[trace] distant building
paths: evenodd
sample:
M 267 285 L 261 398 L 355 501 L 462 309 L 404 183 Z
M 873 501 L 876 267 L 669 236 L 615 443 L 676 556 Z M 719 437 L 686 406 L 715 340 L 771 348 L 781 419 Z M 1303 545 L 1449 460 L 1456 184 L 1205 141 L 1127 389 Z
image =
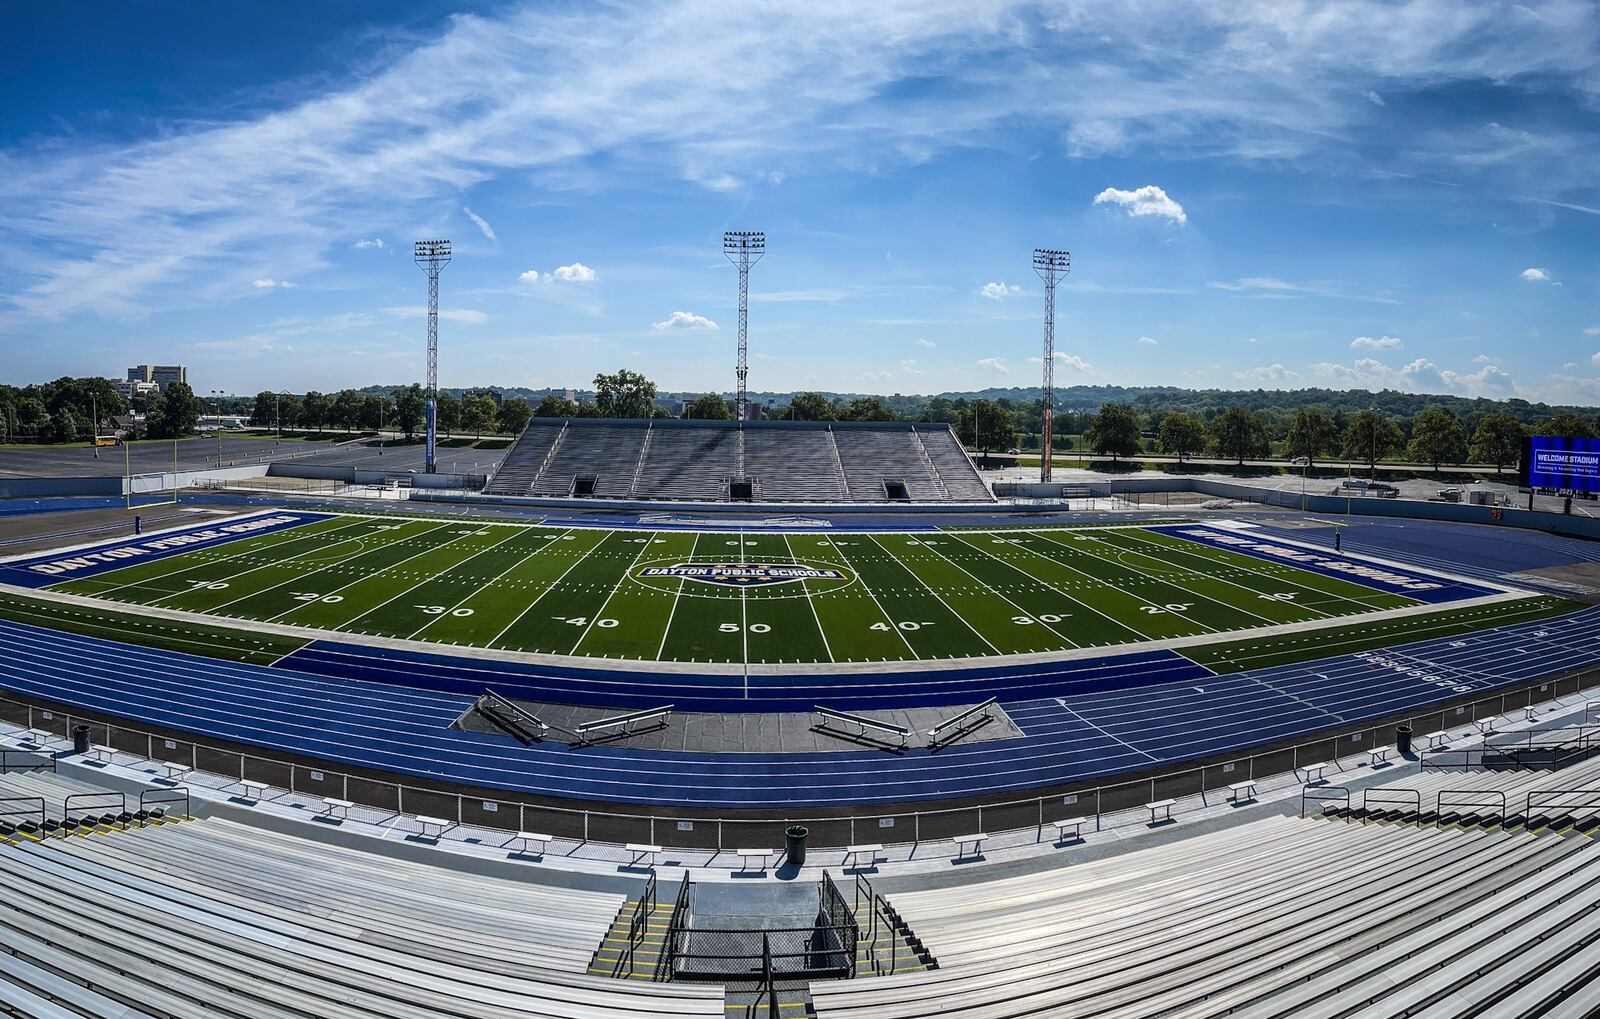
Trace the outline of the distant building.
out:
M 186 367 L 181 365 L 140 365 L 127 369 L 127 382 L 132 383 L 142 383 L 153 384 L 163 392 L 171 383 L 187 383 Z
M 136 397 L 147 396 L 159 392 L 160 388 L 157 383 L 150 381 L 118 380 L 110 380 L 112 384 L 125 399 L 131 401 Z
M 469 398 L 486 396 L 492 400 L 497 407 L 502 406 L 504 401 L 503 392 L 495 388 L 475 387 L 464 390 L 462 396 L 463 400 Z

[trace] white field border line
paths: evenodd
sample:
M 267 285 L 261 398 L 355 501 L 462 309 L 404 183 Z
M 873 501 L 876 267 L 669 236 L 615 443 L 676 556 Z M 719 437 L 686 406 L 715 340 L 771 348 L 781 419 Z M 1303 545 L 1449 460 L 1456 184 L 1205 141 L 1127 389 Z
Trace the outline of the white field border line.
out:
M 115 585 L 96 592 L 97 597 L 108 598 L 117 592 L 179 577 L 195 570 L 216 566 L 273 549 L 275 545 L 269 544 L 263 547 L 256 547 L 213 559 L 205 559 L 143 580 Z M 228 582 L 258 570 L 296 560 L 310 552 L 335 548 L 346 542 L 360 539 L 360 535 L 336 540 L 330 544 L 307 550 L 284 559 L 213 578 L 212 582 Z M 330 528 L 326 531 L 300 535 L 291 540 L 312 539 L 323 534 L 334 535 L 349 527 L 361 526 L 358 521 Z M 193 586 L 161 595 L 148 604 L 152 604 L 193 591 Z M 263 538 L 280 538 L 294 529 L 287 527 L 284 531 L 257 536 Z M 170 558 L 180 559 L 192 553 L 184 552 Z M 154 560 L 146 564 L 153 565 L 164 560 Z M 129 568 L 141 564 L 130 563 Z M 209 551 L 203 548 L 195 552 Z
M 686 579 L 680 576 L 678 589 L 674 596 L 663 630 L 656 655 L 656 661 L 662 659 L 671 629 L 677 605 L 681 599 Z M 700 538 L 697 533 L 691 542 L 688 557 L 690 562 L 694 562 L 695 550 Z M 660 532 L 664 533 L 678 533 L 676 532 Z
M 922 576 L 896 556 L 873 534 L 865 535 L 891 560 L 913 577 L 922 587 L 935 597 L 943 607 L 996 655 L 1003 657 L 1003 653 L 960 613 L 955 611 L 945 600 Z
M 81 552 L 117 547 L 179 532 L 226 526 L 255 518 L 285 513 L 304 514 L 316 511 L 291 509 L 253 511 L 220 517 L 201 523 L 191 522 L 149 531 L 115 540 L 101 539 L 49 550 L 20 553 L 0 558 L 0 567 L 21 561 L 43 559 L 48 556 L 69 557 Z M 325 513 L 321 516 L 331 517 L 338 515 Z M 302 521 L 302 523 L 313 523 L 319 521 Z
M 996 561 L 1002 563 L 1033 582 L 1050 588 L 1071 602 L 1108 621 L 1118 628 L 1141 637 L 1145 637 L 1143 631 L 1110 615 L 1086 601 L 1048 581 L 1033 576 L 1016 563 L 996 555 L 959 535 L 967 532 L 950 532 L 958 535 L 957 540 L 975 550 L 982 551 Z M 1091 583 L 1112 587 L 1120 592 L 1122 589 L 1052 557 L 1021 544 L 1008 541 L 1006 547 L 1019 549 L 1056 565 L 1063 569 L 1086 577 Z M 1132 647 L 1141 646 L 1145 642 L 1135 641 L 1125 645 L 1090 645 L 1084 649 L 1095 648 L 1102 654 L 1116 654 L 1116 648 L 1124 646 Z M 1092 592 L 1094 588 L 1090 587 L 1085 590 L 1086 595 Z
M 432 551 L 446 547 L 467 535 L 459 535 L 447 541 L 421 550 L 396 562 L 363 574 L 348 582 L 321 593 L 316 601 L 294 605 L 264 620 L 266 622 L 272 622 L 283 616 L 310 605 L 319 603 L 322 598 L 338 593 L 366 580 L 376 577 Z M 285 584 L 300 581 L 314 581 L 315 577 L 339 564 L 332 565 L 284 582 Z M 414 536 L 418 538 L 425 538 L 450 524 L 442 524 Z M 333 627 L 318 627 L 330 633 L 338 632 Z M 284 585 L 280 584 L 268 589 L 272 590 Z M 394 547 L 386 544 L 383 548 Z M 354 558 L 366 553 L 358 553 Z
M 831 534 L 826 548 L 841 561 L 828 560 L 834 565 L 842 566 L 854 573 L 857 581 L 869 595 L 886 623 L 900 638 L 915 662 L 931 661 L 920 656 L 896 621 L 885 609 L 870 585 L 866 581 L 860 569 L 854 565 Z
M 1138 594 L 1134 591 L 1122 588 L 1110 581 L 1097 577 L 1066 562 L 1053 556 L 1029 548 L 1028 551 L 1054 562 L 1056 562 L 1097 582 L 1143 602 L 1147 605 L 1156 607 L 1165 610 L 1163 603 L 1155 602 Z M 1058 546 L 1068 553 L 1090 555 L 1099 560 L 1113 566 L 1121 566 L 1091 552 L 1077 550 L 1050 536 L 1041 534 L 1045 541 Z M 1222 631 L 1186 614 L 1176 614 L 1180 619 L 1198 626 L 1205 630 L 1210 634 L 1215 634 L 1234 631 Z M 1123 627 L 1137 632 L 1143 632 L 1136 627 L 1123 623 Z M 1196 597 L 1205 597 L 1183 588 L 1182 590 Z M 1167 586 L 1177 587 L 1178 585 L 1168 584 Z M 1014 547 L 1027 547 L 1020 544 Z M 1132 572 L 1141 573 L 1135 568 Z M 1211 602 L 1215 599 L 1205 599 Z
M 1216 634 L 1195 635 L 1138 641 L 1117 645 L 1098 645 L 1047 653 L 938 659 L 913 659 L 833 663 L 829 671 L 838 674 L 954 670 L 1003 664 L 1016 667 L 1045 666 L 1086 659 L 1113 659 L 1127 655 L 1208 645 L 1215 642 Z M 24 598 L 78 606 L 91 610 L 174 620 L 204 627 L 258 630 L 311 641 L 339 641 L 337 631 L 180 610 L 135 606 L 52 590 L 41 590 L 0 583 L 0 591 Z M 476 645 L 451 645 L 449 653 L 457 658 L 591 669 L 604 660 Z M 1529 592 L 1504 592 L 1440 606 L 1428 603 L 1369 613 L 1359 618 L 1365 624 L 1550 597 Z M 1235 631 L 1225 635 L 1229 641 L 1310 635 L 1319 630 L 1353 625 L 1349 616 Z M 611 660 L 607 666 L 622 671 L 641 671 L 668 674 L 724 671 L 718 663 L 672 662 L 643 662 L 631 668 L 622 660 Z M 440 655 L 439 643 L 366 636 L 356 642 L 369 647 Z M 750 666 L 753 672 L 766 675 L 814 674 L 800 663 L 785 665 L 763 664 Z M 506 627 L 507 631 L 559 583 L 560 578 Z M 879 603 L 879 610 L 897 633 L 898 629 Z M 877 601 L 868 584 L 862 587 Z M 1414 640 L 1433 639 L 1418 635 Z
M 925 540 L 918 540 L 917 546 L 929 548 L 932 552 L 970 578 L 986 591 L 1010 605 L 1019 613 L 1032 619 L 1072 647 L 1079 647 L 1077 643 L 1055 628 L 1055 626 L 1039 618 L 1037 613 L 1027 610 L 986 583 L 939 550 L 937 544 L 930 543 Z M 992 560 L 996 557 L 986 556 Z M 966 547 L 976 547 L 969 544 Z
M 1277 544 L 1315 553 L 1324 557 L 1349 559 L 1379 565 L 1391 570 L 1420 574 L 1433 579 L 1442 579 L 1471 587 L 1487 588 L 1504 593 L 1529 594 L 1526 590 L 1496 581 L 1478 579 L 1436 568 L 1410 564 L 1374 555 L 1344 551 L 1335 552 L 1297 539 L 1273 537 L 1269 540 L 1256 539 L 1265 544 Z M 1146 526 L 1218 527 L 1222 530 L 1221 525 L 1200 522 L 1193 524 L 1163 525 L 1150 525 Z M 1238 521 L 1229 521 L 1228 524 L 1237 525 Z
M 542 591 L 498 633 L 488 642 L 489 646 L 475 650 L 490 651 L 504 651 L 494 647 L 507 633 L 530 612 L 552 591 L 556 590 L 564 579 L 581 563 L 603 546 L 610 537 L 622 532 L 613 530 L 607 534 L 598 542 L 575 559 L 572 564 L 557 577 Z M 506 652 L 513 655 L 526 656 L 527 652 Z M 506 660 L 526 660 L 516 656 Z M 583 661 L 592 663 L 591 659 L 584 658 Z M 557 536 L 556 541 L 562 540 Z
M 494 585 L 508 574 L 533 558 L 553 548 L 559 540 L 554 541 L 545 541 L 502 571 L 489 581 L 479 586 L 447 609 L 446 613 L 431 618 L 420 627 L 404 639 L 411 640 L 419 640 L 422 632 L 435 624 L 448 617 L 450 612 L 462 607 L 474 598 L 490 590 Z M 503 541 L 482 551 L 491 551 L 505 542 Z M 513 532 L 505 541 L 520 536 Z M 480 552 L 462 562 L 468 562 L 477 555 L 484 553 Z
M 1224 584 L 1259 598 L 1263 593 L 1228 579 L 1220 573 L 1206 574 L 1195 568 L 1177 563 L 1165 563 L 1158 557 L 1138 549 L 1124 549 L 1107 543 L 1098 538 L 1090 537 L 1092 543 L 1123 554 L 1132 555 L 1166 565 L 1174 565 L 1186 575 Z M 1285 577 L 1281 582 L 1305 591 L 1329 597 L 1338 602 L 1358 605 L 1366 612 L 1373 608 L 1361 602 L 1328 592 L 1322 592 Z M 1131 536 L 1149 548 L 1197 558 L 1203 558 L 1185 548 L 1172 548 Z M 1235 572 L 1259 578 L 1270 583 L 1279 581 L 1276 577 L 1261 570 L 1241 567 Z M 1338 614 L 1324 611 L 1307 602 L 1293 601 L 1291 605 L 1309 610 L 1324 618 L 1329 618 Z M 1271 624 L 1278 621 L 1241 607 L 1236 607 L 1240 611 Z M 1212 566 L 1226 565 L 1213 561 Z M 1223 604 L 1219 599 L 1210 599 Z M 1136 572 L 1143 572 L 1129 566 Z
M 1088 552 L 1108 563 L 1120 567 L 1164 585 L 1180 589 L 1191 596 L 1205 600 L 1230 611 L 1236 611 L 1259 620 L 1269 625 L 1275 625 L 1277 621 L 1240 606 L 1236 606 L 1219 598 L 1204 594 L 1184 583 L 1182 579 L 1175 580 L 1151 573 L 1118 559 L 1096 552 Z M 1149 559 L 1153 557 L 1135 550 L 1120 549 L 1092 536 L 1086 535 L 1091 545 L 1097 548 Z M 1248 589 L 1219 577 L 1200 574 L 1196 571 L 1189 571 L 1190 575 L 1223 583 L 1248 591 Z M 1063 544 L 1051 537 L 1046 539 L 1057 545 Z M 1260 592 L 1249 591 L 1254 596 Z M 1325 617 L 1329 614 L 1318 612 Z M 1158 558 L 1157 563 L 1164 565 Z
M 509 517 L 502 520 L 463 516 L 431 515 L 374 512 L 355 508 L 347 509 L 341 507 L 324 511 L 304 510 L 285 510 L 285 512 L 322 512 L 326 515 L 378 521 L 399 521 L 429 523 L 449 523 L 467 526 L 504 526 L 525 529 L 567 530 L 576 529 L 619 529 L 612 525 L 595 524 L 586 527 L 546 524 L 543 517 L 535 521 L 520 520 Z
M 224 609 L 237 603 L 319 574 L 332 567 L 338 567 L 369 552 L 374 552 L 413 537 L 409 535 L 396 541 L 387 542 L 375 548 L 365 547 L 327 562 L 320 562 L 313 570 L 303 573 L 297 572 L 277 583 L 250 591 L 211 607 L 193 610 L 208 613 L 220 613 Z M 315 551 L 326 551 L 352 541 L 361 541 L 368 535 L 361 535 L 336 541 L 331 545 L 297 554 L 273 565 L 286 565 L 295 563 L 303 556 Z M 217 579 L 230 584 L 234 579 L 262 568 L 255 568 Z M 419 537 L 433 532 L 438 527 L 420 532 L 413 536 Z M 162 607 L 146 604 L 145 608 L 158 608 Z
M 827 656 L 830 662 L 834 660 L 831 647 L 822 624 L 816 607 L 815 598 L 820 597 L 826 593 L 812 594 L 807 586 L 808 581 L 801 579 L 801 586 L 805 593 L 806 604 L 811 611 Z M 800 561 L 797 556 L 787 534 L 780 535 L 784 540 L 790 561 L 796 562 Z
M 644 543 L 620 574 L 616 583 L 589 620 L 582 633 L 569 651 L 570 655 L 576 655 L 577 649 L 587 639 L 594 629 L 597 621 L 605 615 L 605 611 L 645 553 L 650 550 L 651 543 L 658 532 L 653 530 L 647 533 Z M 601 656 L 581 656 L 584 657 L 605 659 Z
M 519 536 L 517 532 L 513 531 L 497 541 L 471 552 L 442 569 L 408 587 L 383 601 L 338 627 L 339 632 L 351 632 L 347 628 L 401 598 L 408 596 L 417 589 L 436 581 L 457 567 Z M 484 528 L 480 528 L 471 533 L 457 536 L 457 538 L 427 551 L 441 550 L 464 538 L 482 536 Z M 434 621 L 431 617 L 423 627 Z M 362 633 L 358 630 L 353 632 Z

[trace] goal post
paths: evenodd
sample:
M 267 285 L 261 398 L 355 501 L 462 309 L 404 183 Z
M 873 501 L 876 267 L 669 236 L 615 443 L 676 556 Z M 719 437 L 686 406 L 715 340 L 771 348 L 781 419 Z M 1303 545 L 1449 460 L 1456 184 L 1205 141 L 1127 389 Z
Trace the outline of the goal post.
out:
M 179 472 L 178 440 L 175 436 L 172 440 L 172 462 L 170 471 L 165 470 L 140 474 L 133 474 L 131 462 L 131 442 L 124 442 L 125 464 L 123 487 L 126 509 L 163 505 L 174 505 L 178 502 Z

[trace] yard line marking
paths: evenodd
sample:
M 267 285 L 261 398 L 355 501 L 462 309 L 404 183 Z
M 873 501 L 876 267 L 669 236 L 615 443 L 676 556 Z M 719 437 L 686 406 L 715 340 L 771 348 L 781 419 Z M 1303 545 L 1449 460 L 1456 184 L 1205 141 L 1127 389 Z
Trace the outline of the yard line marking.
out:
M 1149 599 L 1142 596 L 1131 590 L 1121 588 L 1102 579 L 1093 577 L 1093 575 L 1071 566 L 1064 561 L 1051 556 L 1044 556 L 1044 554 L 1036 552 L 1035 550 L 1029 549 L 1029 551 L 1033 551 L 1037 554 L 1052 561 L 1060 563 L 1077 572 L 1082 573 L 1086 576 L 1101 583 L 1106 584 L 1132 597 L 1149 605 L 1160 607 L 1160 603 L 1154 602 Z M 1197 619 L 1186 616 L 1182 616 L 1185 620 L 1199 626 L 1205 630 L 1214 633 L 1223 632 L 1216 628 L 1204 623 Z M 1060 547 L 1068 553 L 1077 551 L 1061 542 L 1045 534 L 1039 534 L 1045 540 Z M 1101 561 L 1110 563 L 1110 561 L 1098 556 L 1094 556 Z M 1194 595 L 1198 598 L 1204 596 Z M 1019 545 L 1013 547 L 1025 547 Z M 1117 565 L 1114 562 L 1110 565 Z M 1134 570 L 1134 572 L 1142 572 L 1140 571 Z M 1177 585 L 1167 585 L 1176 587 Z M 1084 554 L 1092 554 L 1090 553 L 1081 553 Z M 1159 578 L 1150 578 L 1155 579 L 1159 580 Z M 1188 593 L 1194 594 L 1192 591 Z M 1146 639 L 1150 639 L 1147 635 Z
M 959 613 L 949 606 L 944 600 L 922 577 L 901 561 L 881 543 L 875 535 L 866 534 L 884 553 L 892 561 L 914 578 L 950 612 L 952 616 L 964 625 L 997 656 L 1003 653 L 985 637 Z
M 743 688 L 743 699 L 749 699 L 749 638 L 747 586 L 740 586 L 740 591 Z M 739 558 L 741 567 L 746 563 L 745 547 L 745 533 L 742 527 L 739 532 Z
M 843 566 L 855 573 L 855 583 L 859 584 L 873 601 L 891 630 L 898 634 L 913 660 L 920 661 L 925 660 L 916 651 L 891 615 L 885 610 L 873 589 L 866 581 L 861 571 L 852 565 L 847 554 L 840 550 L 833 538 L 830 536 L 826 538 L 828 548 L 837 556 L 840 561 L 829 560 L 834 565 Z
M 399 598 L 407 595 L 424 585 L 430 583 L 459 566 L 470 561 L 478 555 L 492 550 L 520 535 L 517 531 L 513 531 L 504 538 L 490 546 L 472 553 L 465 558 L 408 587 L 336 628 L 340 631 L 345 631 L 351 626 Z M 410 639 L 433 622 L 437 621 L 437 617 L 431 617 L 406 640 Z M 460 537 L 468 537 L 472 535 L 464 535 Z M 536 550 L 542 552 L 542 547 Z M 449 543 L 438 548 L 446 547 Z M 476 589 L 471 593 L 476 593 Z
M 939 556 L 945 560 L 972 579 L 980 586 L 1009 604 L 1020 613 L 1034 619 L 1041 625 L 1055 633 L 1058 637 L 1067 642 L 1069 646 L 1075 648 L 1080 646 L 1058 630 L 1051 624 L 1039 618 L 1037 614 L 1029 611 L 1002 594 L 995 588 L 978 578 L 953 559 L 941 552 L 934 546 L 924 541 L 922 547 L 927 547 L 934 550 L 934 554 Z
M 426 554 L 442 549 L 469 536 L 470 532 L 439 544 L 430 546 L 387 566 L 366 573 L 329 591 L 320 593 L 320 597 L 338 593 L 364 581 L 380 576 Z M 305 606 L 307 602 L 290 607 L 270 617 L 265 621 L 272 622 Z M 421 538 L 426 537 L 445 527 L 454 526 L 454 522 L 446 522 L 415 537 Z M 311 580 L 324 571 L 317 571 L 300 579 Z M 336 632 L 338 628 L 318 627 Z
M 584 628 L 583 632 L 568 653 L 573 655 L 577 654 L 577 649 L 587 638 L 594 628 L 597 621 L 604 616 L 605 610 L 646 551 L 650 550 L 650 544 L 660 531 L 650 531 L 645 541 L 628 565 L 621 573 L 615 585 Z
M 1364 600 L 1323 590 L 1295 578 L 1295 574 L 1309 572 L 1293 567 L 1287 567 L 1280 575 L 1255 567 L 1254 562 L 1261 562 L 1257 559 L 1250 565 L 1240 565 L 1235 567 L 1238 573 L 1254 575 L 1272 582 L 1283 582 L 1314 593 L 1325 599 L 1357 605 L 1364 612 L 1373 610 L 1373 606 L 1367 604 Z M 1141 537 L 1137 533 L 1129 532 L 1123 536 L 1151 547 L 1208 562 L 1213 562 L 1197 551 L 1175 545 L 1167 545 Z M 1310 608 L 1327 618 L 1351 613 L 1326 612 L 1316 609 L 1308 602 L 1297 602 L 1295 604 Z M 1314 574 L 1309 574 L 1320 579 L 1336 580 L 1339 578 L 1323 578 Z M 1193 572 L 1200 572 L 1190 567 L 1180 567 Z M 1245 590 L 1250 590 L 1242 585 L 1233 584 Z M 1380 595 L 1385 593 L 1373 591 L 1373 595 Z M 1224 561 L 1234 557 L 1227 557 Z M 1269 566 L 1273 564 L 1263 563 Z M 1219 575 L 1216 579 L 1222 579 Z
M 1154 576 L 1124 562 L 1106 557 L 1108 562 L 1113 562 L 1135 572 L 1171 586 L 1178 587 L 1193 595 L 1230 609 L 1234 609 L 1270 625 L 1278 625 L 1283 622 L 1294 622 L 1294 620 L 1280 621 L 1201 593 L 1181 581 L 1169 580 L 1159 576 Z M 1164 565 L 1168 565 L 1154 556 L 1132 549 L 1124 549 L 1106 542 L 1098 536 L 1088 535 L 1092 545 L 1151 560 Z M 1203 573 L 1190 567 L 1178 566 L 1189 575 L 1223 583 L 1254 595 L 1261 593 L 1224 579 L 1221 575 Z M 1322 612 L 1310 606 L 1295 602 L 1326 618 L 1330 618 L 1335 614 Z M 1151 542 L 1152 547 L 1165 548 Z M 1212 562 L 1213 567 L 1222 565 L 1216 562 Z M 1283 583 L 1293 583 L 1287 580 Z
M 297 583 L 322 573 L 328 569 L 338 567 L 369 552 L 375 552 L 396 543 L 391 541 L 372 549 L 365 548 L 318 567 L 308 573 L 298 573 L 278 583 L 254 590 L 202 611 L 208 614 L 224 614 L 222 610 L 237 603 L 291 584 Z M 432 528 L 397 540 L 408 540 L 412 537 L 424 537 L 449 524 L 441 523 Z M 346 542 L 362 540 L 358 537 L 344 539 L 329 548 L 335 548 Z M 291 564 L 307 553 L 302 553 L 282 562 Z
M 955 531 L 950 533 L 964 544 L 1011 568 L 1024 577 L 1047 586 L 1070 601 L 1111 622 L 1119 629 L 1127 632 L 1142 640 L 1150 639 L 1141 631 L 1097 608 L 1088 602 L 1073 595 L 1050 582 L 1034 577 L 1015 563 L 992 554 Z M 1010 548 L 1019 548 L 1071 571 L 1082 575 L 1097 583 L 1107 583 L 1065 563 L 1021 545 L 1011 545 Z M 1138 643 L 1138 641 L 1120 643 Z
M 814 599 L 818 597 L 810 592 L 808 586 L 808 581 L 802 579 L 801 584 L 807 604 L 811 611 L 827 655 L 831 661 L 837 662 L 832 653 L 831 647 L 821 623 Z M 784 539 L 790 560 L 798 562 L 791 542 L 788 535 L 779 535 Z
M 488 646 L 497 646 L 504 635 L 535 607 L 552 591 L 557 589 L 568 574 L 580 564 L 592 555 L 612 537 L 619 532 L 609 530 L 596 544 L 579 557 L 520 612 L 493 638 L 488 642 Z M 561 539 L 557 538 L 553 545 Z
M 1063 697 L 1055 697 L 1055 701 L 1066 712 L 1103 736 L 1153 761 L 1161 761 L 1157 756 L 1149 753 L 1138 747 L 1123 740 L 1097 724 L 1091 721 L 1081 713 L 1068 705 Z

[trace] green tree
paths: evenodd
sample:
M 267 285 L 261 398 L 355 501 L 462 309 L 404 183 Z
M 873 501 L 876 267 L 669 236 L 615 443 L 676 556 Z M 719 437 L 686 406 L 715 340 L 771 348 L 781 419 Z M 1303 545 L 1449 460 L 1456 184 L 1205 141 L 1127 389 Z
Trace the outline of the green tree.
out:
M 1206 442 L 1206 427 L 1204 421 L 1194 414 L 1176 411 L 1171 411 L 1162 416 L 1158 431 L 1160 448 L 1165 453 L 1183 457 L 1203 449 Z
M 365 396 L 362 401 L 361 420 L 360 425 L 364 430 L 373 431 L 380 430 L 392 412 L 387 399 L 380 396 Z
M 174 438 L 192 434 L 196 431 L 200 412 L 200 402 L 187 383 L 175 382 L 167 385 L 147 413 L 152 422 L 149 428 L 150 434 L 155 437 Z
M 837 413 L 833 404 L 822 395 L 814 392 L 797 393 L 792 400 L 786 417 L 795 420 L 820 421 L 831 421 L 837 419 Z
M 1355 415 L 1346 427 L 1343 437 L 1342 454 L 1345 459 L 1357 462 L 1367 462 L 1370 472 L 1375 472 L 1377 462 L 1397 451 L 1404 443 L 1404 436 L 1396 422 L 1372 410 L 1364 410 Z
M 657 391 L 656 384 L 641 374 L 625 369 L 620 369 L 614 374 L 599 373 L 595 376 L 596 402 L 601 418 L 648 418 L 652 416 L 653 402 Z
M 413 441 L 416 435 L 423 425 L 426 405 L 420 385 L 414 383 L 395 392 L 395 424 L 403 433 L 407 442 Z
M 481 438 L 483 431 L 493 427 L 496 419 L 497 408 L 492 398 L 485 395 L 472 395 L 465 398 L 462 403 L 461 423 L 463 431 L 471 431 Z
M 1318 458 L 1337 449 L 1339 435 L 1335 422 L 1327 414 L 1316 408 L 1302 408 L 1296 411 L 1286 437 L 1284 453 L 1291 458 L 1305 458 L 1312 466 Z
M 1411 441 L 1408 448 L 1408 455 L 1414 462 L 1431 464 L 1436 473 L 1442 463 L 1460 463 L 1466 459 L 1467 447 L 1465 432 L 1455 416 L 1442 407 L 1430 407 L 1421 412 L 1413 422 Z
M 278 411 L 282 428 L 292 428 L 299 424 L 301 420 L 303 407 L 301 400 L 293 394 L 280 395 Z
M 1111 403 L 1103 405 L 1094 417 L 1085 434 L 1085 442 L 1098 455 L 1111 455 L 1115 461 L 1124 456 L 1133 456 L 1142 452 L 1141 431 L 1137 415 L 1131 406 L 1124 404 Z
M 78 441 L 79 429 L 77 418 L 69 407 L 63 407 L 51 416 L 49 435 L 52 442 L 67 443 Z
M 1505 464 L 1516 464 L 1520 459 L 1525 432 L 1523 426 L 1509 413 L 1497 412 L 1486 415 L 1479 421 L 1472 438 L 1470 453 L 1473 460 L 1482 463 L 1494 463 L 1497 473 L 1501 473 Z
M 436 429 L 449 436 L 462 427 L 463 413 L 463 405 L 461 400 L 449 393 L 439 393 L 436 403 Z
M 684 408 L 683 417 L 687 419 L 708 420 L 734 420 L 734 413 L 727 400 L 719 394 L 709 393 L 697 397 Z
M 960 412 L 960 419 L 957 426 L 958 434 L 962 441 L 980 451 L 985 467 L 990 451 L 1010 449 L 1015 442 L 1014 424 L 1008 410 L 986 399 L 976 399 Z
M 1265 421 L 1260 415 L 1240 407 L 1230 407 L 1213 419 L 1209 428 L 1212 445 L 1219 457 L 1236 460 L 1241 468 L 1246 460 L 1266 457 L 1270 452 L 1270 439 Z
M 42 399 L 35 396 L 24 396 L 17 401 L 14 410 L 18 435 L 33 437 L 37 440 L 43 438 L 43 433 L 49 421 L 49 413 Z
M 851 401 L 840 416 L 841 420 L 854 422 L 861 421 L 885 422 L 897 420 L 895 414 L 883 405 L 882 398 L 875 396 L 864 396 Z M 1008 419 L 1007 428 L 1009 432 L 1009 415 L 1006 415 Z
M 332 410 L 332 417 L 335 424 L 344 430 L 353 430 L 359 427 L 363 400 L 359 393 L 352 389 L 344 389 L 337 395 Z
M 569 418 L 578 416 L 579 408 L 577 404 L 571 401 L 553 394 L 549 394 L 542 398 L 534 411 L 534 416 L 541 418 Z
M 1535 428 L 1534 434 L 1568 439 L 1593 438 L 1594 434 L 1589 422 L 1572 411 L 1561 410 Z
M 519 436 L 527 426 L 533 415 L 532 408 L 526 400 L 521 398 L 513 398 L 504 401 L 498 411 L 498 430 L 503 433 Z
M 277 395 L 271 391 L 261 391 L 256 394 L 249 422 L 254 427 L 273 427 L 276 423 L 276 409 Z
M 302 421 L 304 425 L 315 428 L 319 435 L 332 418 L 334 405 L 331 397 L 314 390 L 306 392 L 302 407 Z

